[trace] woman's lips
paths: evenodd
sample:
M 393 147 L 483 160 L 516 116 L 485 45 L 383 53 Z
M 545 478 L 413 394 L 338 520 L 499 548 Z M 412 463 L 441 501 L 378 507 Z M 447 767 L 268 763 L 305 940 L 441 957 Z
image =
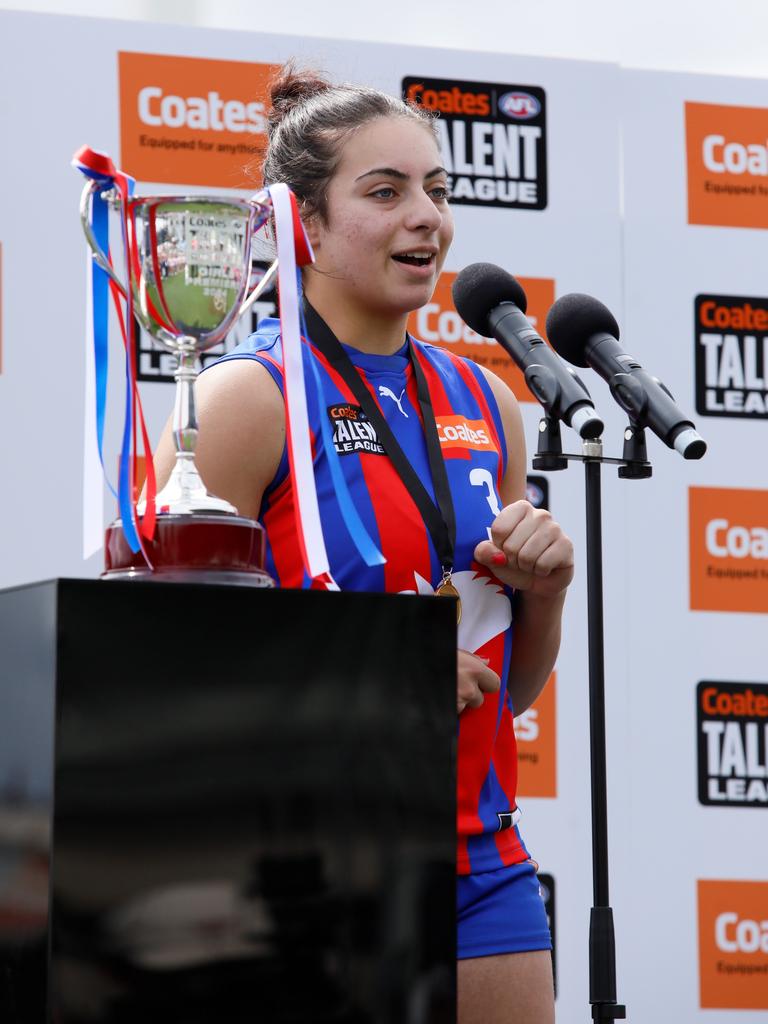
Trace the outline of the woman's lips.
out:
M 408 258 L 405 254 L 396 254 L 391 257 L 393 261 L 400 267 L 410 276 L 419 279 L 429 277 L 433 275 L 436 261 L 434 254 L 430 253 L 426 258 L 422 259 L 417 262 Z

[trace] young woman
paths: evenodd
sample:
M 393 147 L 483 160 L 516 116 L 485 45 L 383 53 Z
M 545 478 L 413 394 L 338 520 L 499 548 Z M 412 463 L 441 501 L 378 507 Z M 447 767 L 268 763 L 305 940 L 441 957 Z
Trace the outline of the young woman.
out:
M 388 559 L 385 566 L 372 569 L 363 564 L 339 520 L 322 443 L 317 444 L 314 469 L 332 575 L 341 589 L 434 593 L 448 579 L 461 598 L 457 683 L 458 747 L 458 995 L 460 1024 L 552 1024 L 554 1017 L 549 934 L 534 865 L 519 835 L 515 800 L 516 756 L 512 718 L 532 704 L 549 676 L 557 654 L 564 594 L 573 574 L 572 544 L 548 513 L 525 502 L 525 450 L 520 413 L 511 391 L 494 375 L 443 350 L 406 338 L 407 315 L 430 300 L 454 233 L 448 190 L 432 120 L 425 112 L 375 90 L 342 86 L 286 68 L 273 86 L 268 149 L 263 169 L 266 183 L 285 181 L 296 194 L 317 262 L 303 273 L 309 340 L 323 383 L 323 403 L 310 404 L 310 425 L 321 440 L 320 416 L 331 416 L 340 463 L 362 519 Z M 267 530 L 270 572 L 285 586 L 302 586 L 302 569 L 293 528 L 292 496 L 286 461 L 279 322 L 266 320 L 255 336 L 201 376 L 197 391 L 201 432 L 196 461 L 210 491 L 230 500 L 242 514 L 260 519 Z M 426 517 L 401 466 L 404 457 L 433 501 L 433 515 Z M 172 443 L 167 432 L 155 456 L 160 482 L 173 465 Z

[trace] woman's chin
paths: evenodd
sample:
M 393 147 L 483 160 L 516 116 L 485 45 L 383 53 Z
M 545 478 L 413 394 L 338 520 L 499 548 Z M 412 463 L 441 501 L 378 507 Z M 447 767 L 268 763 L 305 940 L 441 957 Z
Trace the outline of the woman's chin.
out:
M 433 280 L 393 291 L 390 300 L 390 305 L 393 315 L 407 315 L 421 308 L 430 300 L 434 292 L 436 282 Z

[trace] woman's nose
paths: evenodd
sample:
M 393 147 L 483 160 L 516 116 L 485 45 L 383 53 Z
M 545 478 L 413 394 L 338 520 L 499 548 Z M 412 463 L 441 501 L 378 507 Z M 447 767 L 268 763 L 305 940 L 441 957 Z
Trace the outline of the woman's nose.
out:
M 442 222 L 442 214 L 433 201 L 423 190 L 419 189 L 413 196 L 407 210 L 406 225 L 409 229 L 427 229 L 431 231 L 437 230 Z

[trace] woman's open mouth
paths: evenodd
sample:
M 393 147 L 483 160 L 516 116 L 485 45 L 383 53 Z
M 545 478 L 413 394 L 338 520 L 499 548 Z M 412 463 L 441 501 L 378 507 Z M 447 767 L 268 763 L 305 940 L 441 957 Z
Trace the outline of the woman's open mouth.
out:
M 392 255 L 392 259 L 404 265 L 421 268 L 429 268 L 434 264 L 435 256 L 433 252 L 415 249 L 411 251 Z

